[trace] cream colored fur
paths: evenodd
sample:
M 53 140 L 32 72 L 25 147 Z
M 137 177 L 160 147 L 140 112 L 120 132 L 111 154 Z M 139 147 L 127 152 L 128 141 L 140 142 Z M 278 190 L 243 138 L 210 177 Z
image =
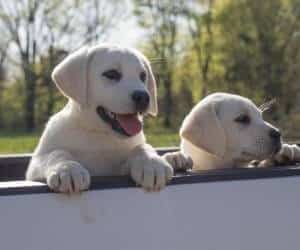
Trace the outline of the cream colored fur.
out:
M 167 161 L 157 155 L 154 149 L 146 143 L 143 131 L 131 137 L 122 136 L 111 129 L 97 114 L 96 109 L 98 105 L 104 106 L 113 112 L 125 114 L 135 112 L 133 103 L 130 97 L 133 90 L 147 90 L 150 96 L 150 104 L 147 113 L 153 115 L 157 114 L 156 83 L 149 62 L 142 54 L 135 50 L 111 45 L 102 45 L 91 48 L 83 48 L 71 54 L 58 65 L 53 71 L 52 78 L 63 94 L 69 98 L 68 104 L 58 113 L 52 116 L 47 125 L 31 160 L 26 176 L 27 180 L 45 180 L 51 189 L 61 192 L 78 192 L 88 189 L 90 182 L 90 176 L 101 175 L 131 175 L 135 182 L 148 191 L 157 191 L 163 188 L 171 178 L 173 173 L 172 168 Z M 110 82 L 102 77 L 102 72 L 114 67 L 122 72 L 122 78 L 120 82 Z M 139 77 L 141 71 L 145 71 L 147 75 L 146 84 L 141 81 Z
M 258 164 L 258 167 L 269 167 L 277 165 L 281 165 L 292 164 L 296 162 L 300 162 L 300 148 L 298 145 L 294 144 L 290 145 L 291 144 L 283 144 L 281 149 L 279 153 L 274 156 L 269 158 L 262 161 Z
M 193 169 L 200 170 L 248 166 L 249 162 L 253 160 L 261 160 L 269 158 L 276 159 L 281 163 L 288 160 L 296 161 L 300 159 L 300 152 L 299 147 L 284 144 L 280 152 L 274 155 L 279 146 L 271 138 L 269 134 L 271 130 L 278 130 L 263 120 L 262 113 L 249 99 L 240 96 L 223 93 L 215 93 L 205 98 L 194 107 L 184 120 L 180 130 L 181 140 L 181 152 L 166 154 L 164 157 L 172 164 L 175 169 L 186 168 L 191 168 L 191 162 L 187 160 L 191 156 L 193 163 Z M 234 120 L 241 115 L 247 115 L 250 119 L 250 124 L 242 124 Z M 274 165 L 274 160 L 268 160 L 260 164 L 260 166 Z

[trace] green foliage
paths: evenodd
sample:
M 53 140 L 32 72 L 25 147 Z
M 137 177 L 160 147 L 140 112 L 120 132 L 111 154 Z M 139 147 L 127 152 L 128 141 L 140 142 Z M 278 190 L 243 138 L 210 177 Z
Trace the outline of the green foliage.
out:
M 195 103 L 211 92 L 222 91 L 239 94 L 251 98 L 258 105 L 275 98 L 277 102 L 270 113 L 266 116 L 268 120 L 281 128 L 286 136 L 290 138 L 299 136 L 299 132 L 300 76 L 300 1 L 288 0 L 226 0 L 220 1 L 205 0 L 182 3 L 181 8 L 181 17 L 180 22 L 182 29 L 176 43 L 177 48 L 184 47 L 184 49 L 172 55 L 172 59 L 177 62 L 173 66 L 172 77 L 173 81 L 172 90 L 174 109 L 172 119 L 173 128 L 179 127 L 182 119 Z M 159 53 L 155 54 L 155 50 L 149 51 L 149 47 L 145 46 L 145 53 L 151 53 L 151 57 L 160 57 Z M 156 72 L 159 77 L 166 68 L 161 64 Z M 162 94 L 164 90 L 160 90 L 160 103 L 168 104 Z M 153 27 L 144 27 L 153 33 Z M 156 35 L 150 39 L 158 39 Z
M 300 27 L 299 2 L 295 1 L 271 0 L 264 1 L 254 0 L 245 0 L 241 1 L 228 1 L 219 9 L 217 24 L 223 36 L 219 43 L 220 49 L 222 51 L 222 63 L 225 72 L 224 77 L 224 82 L 226 82 L 229 91 L 242 94 L 253 99 L 259 104 L 268 99 L 276 98 L 278 104 L 273 111 L 272 120 L 281 124 L 295 112 L 295 108 L 299 105 L 299 85 L 297 82 L 299 78 L 299 38 L 297 37 Z
M 14 130 L 19 130 L 24 128 L 22 122 L 24 115 L 23 110 L 24 94 L 24 90 L 19 80 L 18 79 L 15 83 L 10 85 L 3 88 L 3 93 L 1 93 L 2 97 L 0 104 L 2 113 L 1 114 L 0 127 L 3 128 Z
M 139 47 L 150 59 L 158 84 L 159 117 L 145 120 L 145 128 L 150 142 L 157 146 L 178 145 L 179 140 L 177 132 L 182 120 L 192 107 L 196 103 L 209 93 L 220 91 L 225 91 L 243 95 L 252 99 L 258 105 L 275 97 L 277 102 L 272 111 L 266 115 L 266 119 L 280 127 L 287 139 L 300 138 L 300 79 L 300 0 L 224 0 L 160 1 L 132 0 L 134 14 L 145 35 Z M 35 116 L 35 124 L 38 129 L 42 129 L 46 121 L 51 114 L 57 111 L 65 104 L 66 100 L 56 89 L 50 78 L 50 74 L 55 64 L 60 61 L 65 52 L 58 47 L 51 47 L 36 59 L 34 67 L 37 78 L 36 85 Z M 24 128 L 25 110 L 23 104 L 26 96 L 24 80 L 20 74 L 15 82 L 5 83 L 0 85 L 0 128 L 19 130 Z M 55 29 L 61 30 L 59 27 L 61 23 L 54 14 Z M 34 139 L 31 146 L 26 146 L 26 150 L 31 150 L 36 142 Z M 86 1 L 78 1 L 79 5 Z M 17 135 L 16 141 L 20 140 Z

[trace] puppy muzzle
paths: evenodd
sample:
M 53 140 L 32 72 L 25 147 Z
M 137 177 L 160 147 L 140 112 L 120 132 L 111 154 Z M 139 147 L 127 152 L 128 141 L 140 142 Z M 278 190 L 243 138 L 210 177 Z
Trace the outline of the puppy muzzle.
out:
M 277 154 L 281 149 L 282 145 L 281 136 L 281 132 L 277 129 L 273 128 L 269 131 L 269 135 L 272 141 L 272 142 L 274 149 L 274 154 Z

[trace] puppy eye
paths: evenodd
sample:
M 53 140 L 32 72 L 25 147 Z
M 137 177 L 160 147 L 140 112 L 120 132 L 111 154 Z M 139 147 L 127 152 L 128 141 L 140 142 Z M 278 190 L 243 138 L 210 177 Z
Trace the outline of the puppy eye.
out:
M 141 72 L 140 74 L 140 78 L 142 82 L 145 82 L 146 80 L 146 73 L 145 72 Z
M 120 81 L 121 77 L 122 79 L 122 74 L 116 70 L 112 69 L 113 70 L 109 70 L 102 73 L 102 75 L 110 80 L 119 81 Z
M 241 115 L 234 119 L 236 120 L 233 121 L 240 123 L 245 124 L 245 125 L 250 123 L 251 121 L 250 117 L 247 115 L 241 114 L 243 115 Z

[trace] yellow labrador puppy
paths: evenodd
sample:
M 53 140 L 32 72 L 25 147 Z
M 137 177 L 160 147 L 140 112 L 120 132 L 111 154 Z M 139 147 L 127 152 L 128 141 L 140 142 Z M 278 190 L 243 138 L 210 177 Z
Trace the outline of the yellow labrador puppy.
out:
M 45 180 L 51 189 L 61 192 L 73 193 L 88 189 L 90 182 L 90 176 L 101 175 L 111 175 L 130 174 L 136 183 L 149 191 L 156 191 L 162 189 L 171 178 L 174 170 L 166 160 L 158 156 L 153 148 L 147 144 L 142 128 L 143 114 L 157 115 L 156 84 L 148 59 L 136 50 L 109 45 L 101 45 L 90 48 L 83 48 L 71 54 L 54 69 L 52 77 L 58 88 L 69 100 L 67 105 L 50 119 L 35 151 L 26 174 L 26 180 Z
M 261 160 L 269 158 L 275 159 L 279 162 L 300 160 L 300 151 L 298 146 L 285 144 L 282 148 L 281 135 L 279 130 L 263 120 L 262 111 L 250 100 L 241 96 L 223 93 L 215 93 L 205 98 L 194 107 L 184 120 L 180 130 L 181 140 L 181 152 L 166 154 L 164 157 L 173 165 L 175 169 L 186 168 L 190 168 L 192 164 L 187 158 L 191 156 L 193 163 L 193 169 L 200 170 L 240 167 L 247 165 L 253 160 Z M 274 161 L 269 160 L 261 163 L 260 166 L 266 166 L 273 165 Z

